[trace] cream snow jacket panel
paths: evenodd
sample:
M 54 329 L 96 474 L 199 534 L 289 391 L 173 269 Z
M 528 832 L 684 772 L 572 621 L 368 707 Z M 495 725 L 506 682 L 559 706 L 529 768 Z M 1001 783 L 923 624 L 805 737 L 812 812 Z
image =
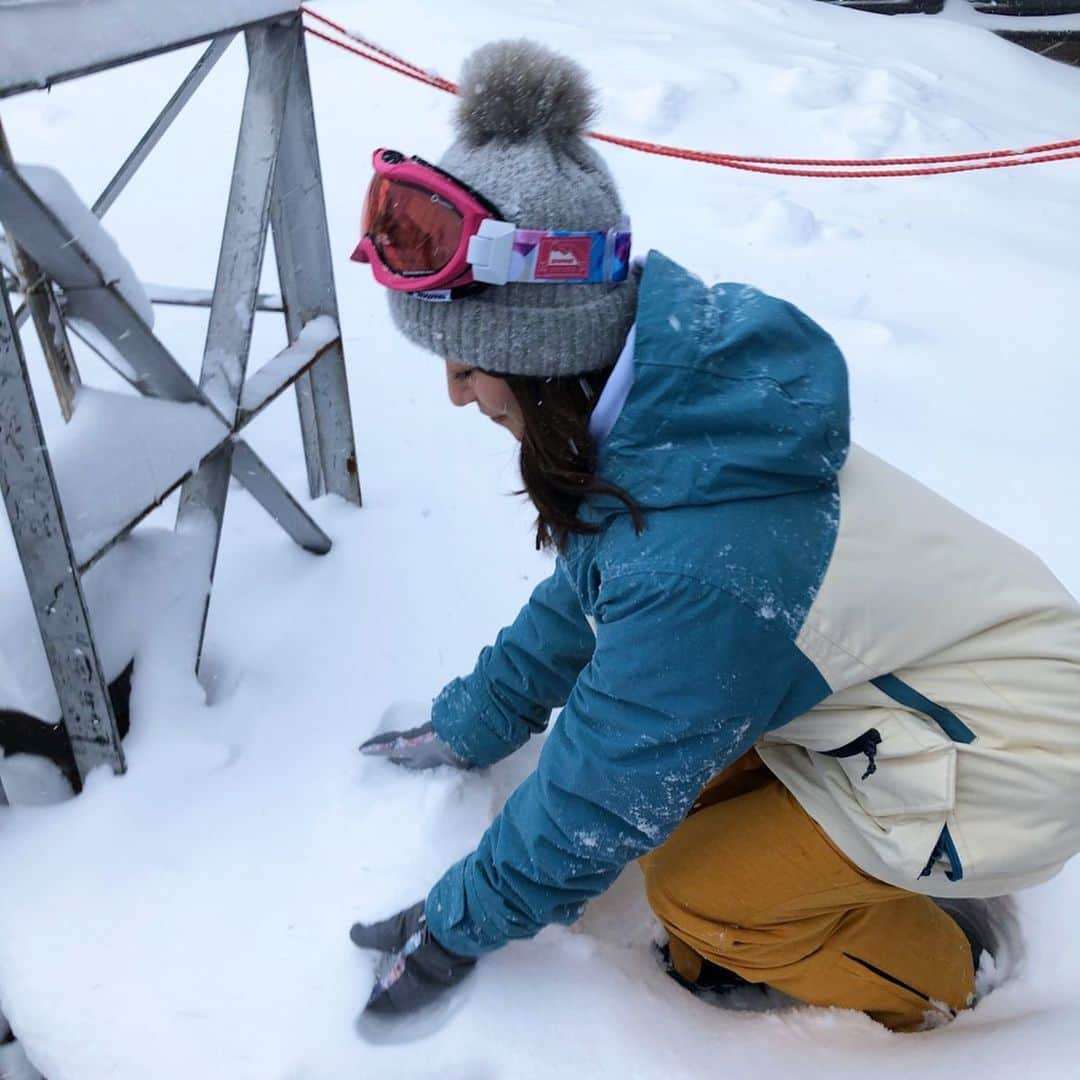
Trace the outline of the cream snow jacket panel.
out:
M 757 746 L 765 762 L 844 852 L 868 873 L 907 889 L 938 895 L 981 896 L 1008 893 L 1052 877 L 1080 847 L 1080 607 L 1036 556 L 869 453 L 853 445 L 840 480 L 840 520 L 834 556 L 796 642 L 834 692 L 809 712 L 765 736 Z

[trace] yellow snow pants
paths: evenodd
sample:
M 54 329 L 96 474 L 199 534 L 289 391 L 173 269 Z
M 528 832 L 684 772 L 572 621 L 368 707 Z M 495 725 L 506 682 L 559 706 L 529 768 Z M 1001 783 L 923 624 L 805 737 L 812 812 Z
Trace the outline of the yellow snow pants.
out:
M 650 906 L 669 932 L 671 960 L 678 974 L 693 982 L 700 974 L 703 959 L 734 972 L 753 983 L 765 983 L 807 1003 L 860 1010 L 894 1031 L 913 1031 L 925 1026 L 928 1017 L 947 1017 L 969 1003 L 975 988 L 970 944 L 954 920 L 927 898 L 874 879 L 849 862 L 752 750 L 705 786 L 691 812 L 663 845 L 641 860 Z

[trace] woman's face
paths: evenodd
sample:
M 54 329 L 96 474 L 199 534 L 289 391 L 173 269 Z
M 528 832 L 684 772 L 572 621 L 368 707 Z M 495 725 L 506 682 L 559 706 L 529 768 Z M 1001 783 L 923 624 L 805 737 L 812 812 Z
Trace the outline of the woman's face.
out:
M 452 403 L 459 408 L 474 403 L 485 416 L 504 427 L 520 442 L 524 434 L 524 419 L 519 406 L 508 384 L 501 378 L 485 373 L 474 367 L 448 358 L 446 365 L 448 393 Z

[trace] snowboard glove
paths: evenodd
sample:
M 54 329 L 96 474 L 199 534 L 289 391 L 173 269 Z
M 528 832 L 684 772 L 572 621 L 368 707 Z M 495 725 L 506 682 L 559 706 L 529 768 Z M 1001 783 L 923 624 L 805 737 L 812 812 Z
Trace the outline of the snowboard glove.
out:
M 420 726 L 403 731 L 387 731 L 376 735 L 361 744 L 360 751 L 363 755 L 385 757 L 392 763 L 416 770 L 432 769 L 444 765 L 460 769 L 470 769 L 470 764 L 458 755 L 436 735 L 432 722 L 428 721 Z
M 369 925 L 357 923 L 351 928 L 350 938 L 357 947 L 378 950 L 384 954 L 377 965 L 375 985 L 365 1007 L 367 1011 L 386 1014 L 400 1014 L 414 1011 L 425 1006 L 462 980 L 475 965 L 476 958 L 459 956 L 448 951 L 431 934 L 424 914 L 424 902 L 421 901 L 383 921 Z

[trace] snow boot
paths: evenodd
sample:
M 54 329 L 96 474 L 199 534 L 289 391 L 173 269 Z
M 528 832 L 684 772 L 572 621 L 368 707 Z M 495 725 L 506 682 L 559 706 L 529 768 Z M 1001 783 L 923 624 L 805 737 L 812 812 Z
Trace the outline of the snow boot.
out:
M 669 945 L 665 942 L 663 945 L 653 944 L 653 951 L 659 964 L 666 974 L 681 986 L 697 996 L 705 993 L 714 994 L 725 994 L 738 989 L 755 985 L 764 992 L 766 988 L 760 984 L 752 984 L 737 974 L 703 958 L 701 969 L 696 979 L 691 981 L 683 977 L 672 964 Z
M 1010 944 L 1015 945 L 1018 940 L 1018 931 L 1013 899 L 1008 896 L 989 898 L 933 898 L 935 903 L 958 924 L 968 941 L 971 949 L 974 969 L 978 974 L 983 953 L 987 954 L 991 962 L 998 965 L 1004 951 L 1009 951 Z

